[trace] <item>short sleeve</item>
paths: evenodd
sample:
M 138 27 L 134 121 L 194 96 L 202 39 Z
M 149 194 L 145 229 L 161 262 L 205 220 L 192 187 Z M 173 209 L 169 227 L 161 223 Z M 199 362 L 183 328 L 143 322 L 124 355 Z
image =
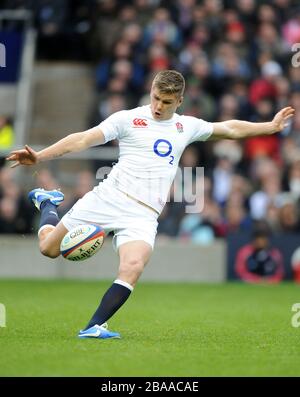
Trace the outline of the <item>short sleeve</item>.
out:
M 197 117 L 185 116 L 188 118 L 189 124 L 190 137 L 188 143 L 191 143 L 195 141 L 205 141 L 210 137 L 213 132 L 213 123 L 205 121 L 201 119 L 195 118 Z
M 99 124 L 99 126 L 104 135 L 105 139 L 105 143 L 112 140 L 116 139 L 120 139 L 124 136 L 125 132 L 126 120 L 127 120 L 126 115 L 127 111 L 123 110 L 115 113 L 110 116 Z

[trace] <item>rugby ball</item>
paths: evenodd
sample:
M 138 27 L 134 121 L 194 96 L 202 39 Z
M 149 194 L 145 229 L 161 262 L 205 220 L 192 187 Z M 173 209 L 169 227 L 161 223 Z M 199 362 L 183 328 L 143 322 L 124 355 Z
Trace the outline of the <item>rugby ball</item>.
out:
M 104 241 L 105 233 L 103 229 L 99 226 L 91 224 L 84 224 L 76 227 L 69 231 L 64 237 L 61 242 L 60 249 L 62 256 L 67 259 L 73 261 L 80 261 L 85 260 L 89 258 L 99 251 L 102 246 Z

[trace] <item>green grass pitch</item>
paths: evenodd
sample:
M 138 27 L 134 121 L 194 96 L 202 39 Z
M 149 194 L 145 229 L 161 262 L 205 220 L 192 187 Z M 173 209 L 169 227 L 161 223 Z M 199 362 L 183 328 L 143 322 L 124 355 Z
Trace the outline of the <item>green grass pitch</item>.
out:
M 110 328 L 121 333 L 122 340 L 77 339 L 77 331 L 86 324 L 110 282 L 0 280 L 0 302 L 5 305 L 7 316 L 6 327 L 0 328 L 0 376 L 146 376 L 300 376 L 300 328 L 292 328 L 292 305 L 300 301 L 299 286 L 289 283 L 273 286 L 230 283 L 217 285 L 180 283 L 176 284 L 140 283 L 126 304 L 110 321 Z

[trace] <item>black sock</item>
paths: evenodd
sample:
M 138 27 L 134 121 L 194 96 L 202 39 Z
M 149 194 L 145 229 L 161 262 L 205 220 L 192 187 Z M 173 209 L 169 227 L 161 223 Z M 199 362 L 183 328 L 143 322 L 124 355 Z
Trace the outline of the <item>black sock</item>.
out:
M 120 280 L 116 280 L 108 290 L 107 290 L 102 299 L 99 306 L 85 329 L 92 327 L 96 324 L 101 325 L 114 315 L 113 314 L 126 302 L 133 289 L 128 283 L 123 282 Z
M 39 230 L 42 226 L 47 225 L 51 225 L 56 226 L 59 222 L 60 220 L 58 215 L 56 206 L 49 201 L 51 200 L 47 200 L 43 202 L 42 202 L 40 207 L 41 217 L 39 226 Z

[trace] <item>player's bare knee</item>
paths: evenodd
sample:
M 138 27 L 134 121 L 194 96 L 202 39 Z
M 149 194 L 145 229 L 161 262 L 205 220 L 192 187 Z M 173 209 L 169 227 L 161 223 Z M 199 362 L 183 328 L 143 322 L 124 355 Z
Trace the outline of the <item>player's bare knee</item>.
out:
M 139 277 L 142 272 L 143 272 L 144 268 L 144 262 L 140 259 L 134 258 L 126 261 L 122 262 L 121 262 L 119 271 L 124 275 L 130 277 Z
M 43 255 L 50 258 L 55 258 L 59 256 L 60 252 L 54 248 L 49 246 L 50 245 L 44 244 L 40 244 L 40 251 L 42 254 Z

